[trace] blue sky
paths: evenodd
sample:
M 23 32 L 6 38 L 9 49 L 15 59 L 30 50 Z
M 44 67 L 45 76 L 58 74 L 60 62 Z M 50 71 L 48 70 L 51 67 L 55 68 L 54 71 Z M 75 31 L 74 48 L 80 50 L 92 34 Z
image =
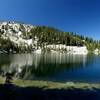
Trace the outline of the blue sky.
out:
M 95 39 L 100 39 L 100 0 L 0 0 L 0 20 L 5 20 L 18 21 L 27 23 L 35 25 L 45 25 L 54 27 L 60 29 L 64 31 L 76 32 L 79 34 L 81 34 L 87 36 L 92 37 Z

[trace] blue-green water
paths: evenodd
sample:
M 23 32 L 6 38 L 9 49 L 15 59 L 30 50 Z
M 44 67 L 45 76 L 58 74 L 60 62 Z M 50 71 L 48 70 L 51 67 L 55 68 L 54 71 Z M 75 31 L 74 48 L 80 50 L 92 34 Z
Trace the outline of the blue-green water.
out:
M 31 80 L 34 79 L 43 80 L 60 81 L 72 81 L 89 82 L 100 82 L 100 56 L 92 55 L 69 55 L 65 53 L 46 53 L 38 54 L 34 53 L 32 54 L 8 54 L 10 55 L 2 54 L 0 56 L 0 75 L 3 76 L 6 72 L 10 72 L 14 74 L 15 77 L 25 79 Z

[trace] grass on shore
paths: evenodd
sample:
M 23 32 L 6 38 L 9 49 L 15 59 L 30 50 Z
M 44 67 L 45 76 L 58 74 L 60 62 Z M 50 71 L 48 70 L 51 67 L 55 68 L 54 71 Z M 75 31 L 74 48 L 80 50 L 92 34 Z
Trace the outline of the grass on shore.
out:
M 29 80 L 25 80 L 15 79 L 13 80 L 13 84 L 14 84 L 20 87 L 35 87 L 47 89 L 75 89 L 73 88 L 80 89 L 90 89 L 91 90 L 95 88 L 100 89 L 100 84 L 99 83 L 97 84 L 84 83 L 74 82 L 67 82 L 61 83 L 59 82 L 45 81 L 31 80 L 33 81 Z M 5 82 L 5 78 L 1 77 L 0 78 L 0 84 L 4 84 Z

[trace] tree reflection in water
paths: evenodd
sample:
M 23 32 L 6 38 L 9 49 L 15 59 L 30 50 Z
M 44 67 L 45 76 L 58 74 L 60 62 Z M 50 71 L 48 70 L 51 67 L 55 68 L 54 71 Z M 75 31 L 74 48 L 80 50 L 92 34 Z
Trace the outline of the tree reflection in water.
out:
M 16 54 L 4 55 L 0 55 L 0 74 L 3 74 L 8 72 L 13 73 L 15 77 L 26 79 L 32 79 L 40 77 L 49 77 L 47 78 L 55 76 L 57 74 L 58 74 L 64 70 L 68 71 L 72 71 L 80 68 L 80 67 L 82 68 L 86 66 L 92 61 L 91 57 L 88 59 L 89 56 L 85 55 L 71 55 L 64 53 L 44 53 L 40 54 L 38 53 L 35 53 L 31 54 Z

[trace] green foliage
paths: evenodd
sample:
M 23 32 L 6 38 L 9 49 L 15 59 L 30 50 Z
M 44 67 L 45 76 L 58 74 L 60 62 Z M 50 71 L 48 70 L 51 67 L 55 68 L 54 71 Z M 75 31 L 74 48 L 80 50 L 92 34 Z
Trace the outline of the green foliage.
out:
M 56 29 L 48 27 L 43 26 L 43 27 L 38 26 L 35 28 L 31 29 L 30 34 L 31 32 L 31 37 L 33 37 L 33 40 L 35 36 L 39 38 L 39 43 L 42 44 L 40 43 L 53 44 L 63 44 L 75 46 L 83 46 L 84 44 L 81 39 L 76 36 L 72 35 L 74 34 L 70 32 L 62 32 Z
M 34 39 L 35 36 L 39 38 L 39 43 L 42 44 L 40 43 L 44 44 L 42 43 L 51 44 L 66 44 L 68 46 L 81 46 L 86 45 L 89 51 L 92 51 L 96 49 L 96 48 L 100 49 L 100 41 L 93 40 L 92 38 L 81 36 L 83 35 L 79 35 L 75 33 L 71 32 L 63 32 L 53 28 L 42 26 L 38 26 L 34 28 L 29 32 L 31 33 L 31 37 L 33 37 Z
M 36 36 L 38 39 L 37 45 L 36 45 L 38 49 L 39 45 L 43 50 L 44 46 L 54 44 L 63 44 L 67 46 L 82 46 L 86 45 L 89 51 L 92 51 L 96 49 L 96 48 L 100 49 L 100 41 L 96 41 L 91 38 L 85 37 L 81 35 L 75 34 L 77 33 L 69 32 L 63 32 L 54 28 L 50 27 L 42 26 L 37 26 L 31 29 L 30 32 L 26 32 L 24 27 L 21 23 L 20 25 L 20 29 L 19 30 L 23 32 L 23 34 L 22 38 L 27 39 L 33 39 L 34 42 Z M 11 42 L 9 38 L 7 39 L 2 39 L 1 36 L 3 33 L 4 32 L 0 30 L 0 50 L 6 50 L 8 52 L 14 51 L 19 52 L 27 52 L 25 51 L 29 52 L 27 51 L 31 52 L 32 48 L 32 46 L 28 46 L 28 47 L 20 45 L 22 46 L 20 46 L 16 45 Z M 13 32 L 15 32 L 14 29 Z M 4 29 L 4 26 L 3 27 Z

